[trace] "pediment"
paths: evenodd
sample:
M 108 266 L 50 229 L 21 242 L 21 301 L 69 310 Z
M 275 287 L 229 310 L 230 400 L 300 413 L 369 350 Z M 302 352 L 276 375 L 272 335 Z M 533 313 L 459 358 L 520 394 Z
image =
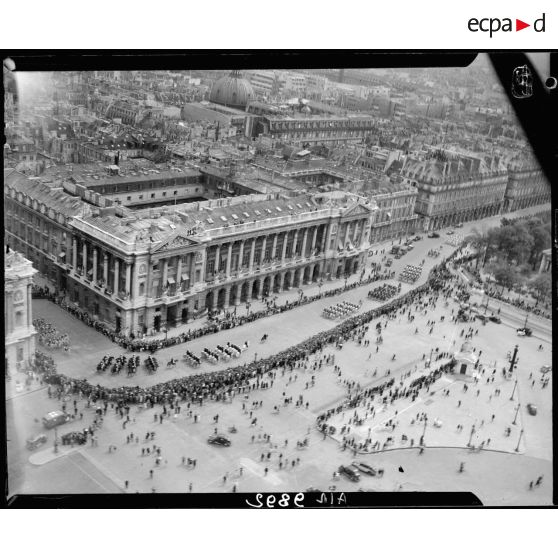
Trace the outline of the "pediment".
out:
M 164 240 L 159 246 L 155 248 L 154 252 L 162 252 L 181 248 L 185 248 L 193 246 L 197 246 L 199 243 L 185 236 L 179 234 L 170 239 Z
M 358 203 L 353 206 L 348 208 L 346 212 L 344 213 L 343 217 L 359 217 L 359 216 L 364 218 L 370 216 L 370 209 Z

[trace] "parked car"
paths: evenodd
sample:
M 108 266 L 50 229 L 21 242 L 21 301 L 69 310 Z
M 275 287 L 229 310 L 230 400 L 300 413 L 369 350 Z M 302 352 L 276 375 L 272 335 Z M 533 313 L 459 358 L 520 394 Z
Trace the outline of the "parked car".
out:
M 520 328 L 516 330 L 518 335 L 521 336 L 526 336 L 530 337 L 532 334 L 532 330 L 529 328 Z
M 548 365 L 545 365 L 541 367 L 540 372 L 544 374 L 552 371 L 552 366 Z
M 338 472 L 353 482 L 359 482 L 360 480 L 360 474 L 357 469 L 353 466 L 343 466 L 343 465 L 339 467 Z
M 537 415 L 537 407 L 534 405 L 529 403 L 528 405 L 527 403 L 527 410 L 529 414 L 533 416 Z
M 391 267 L 391 266 L 393 262 L 393 261 L 391 258 L 387 260 L 385 264 L 386 267 Z
M 382 471 L 383 474 L 383 470 L 382 469 L 378 470 L 371 466 L 365 463 L 361 462 L 356 462 L 356 461 L 352 463 L 352 466 L 357 469 L 361 472 L 371 476 L 381 475 L 381 471 Z
M 428 238 L 438 238 L 440 237 L 439 233 L 433 231 L 428 234 Z
M 28 438 L 26 442 L 26 445 L 27 449 L 31 450 L 35 450 L 36 449 L 42 445 L 47 442 L 47 436 L 44 434 L 39 434 L 39 435 L 32 437 Z
M 408 250 L 412 250 L 414 247 L 415 246 L 411 243 L 409 243 L 408 245 L 407 243 L 407 248 Z
M 219 445 L 227 447 L 231 445 L 231 440 L 226 437 L 222 435 L 213 435 L 208 438 L 208 443 L 212 444 L 213 445 Z
M 489 320 L 497 324 L 500 324 L 501 322 L 501 321 L 500 317 L 493 315 L 489 317 Z
M 66 423 L 69 420 L 70 416 L 66 413 L 62 411 L 56 410 L 58 411 L 52 411 L 48 413 L 43 417 L 42 421 L 45 428 L 50 429 Z
M 457 228 L 461 228 L 463 227 L 463 223 L 459 223 L 454 226 Z
M 418 241 L 422 240 L 422 236 L 418 235 L 416 235 L 413 240 L 416 242 L 417 241 Z
M 451 229 L 450 229 L 445 233 L 448 235 L 453 235 L 454 233 L 455 232 Z
M 488 320 L 489 319 L 485 316 L 477 313 L 476 315 L 475 313 L 475 318 L 480 320 L 481 321 L 483 325 L 487 325 L 486 324 Z

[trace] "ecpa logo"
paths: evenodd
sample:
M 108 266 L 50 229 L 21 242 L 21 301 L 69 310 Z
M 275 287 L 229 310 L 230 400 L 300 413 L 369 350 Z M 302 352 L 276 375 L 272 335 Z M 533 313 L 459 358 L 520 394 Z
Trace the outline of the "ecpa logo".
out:
M 512 18 L 484 18 L 480 19 L 476 18 L 471 18 L 468 22 L 468 29 L 472 32 L 489 32 L 491 39 L 493 34 L 500 31 L 505 32 L 510 32 L 514 31 L 513 27 Z M 535 32 L 545 32 L 545 12 L 542 16 L 534 21 L 532 27 Z M 532 25 L 516 18 L 515 21 L 515 31 L 520 31 Z

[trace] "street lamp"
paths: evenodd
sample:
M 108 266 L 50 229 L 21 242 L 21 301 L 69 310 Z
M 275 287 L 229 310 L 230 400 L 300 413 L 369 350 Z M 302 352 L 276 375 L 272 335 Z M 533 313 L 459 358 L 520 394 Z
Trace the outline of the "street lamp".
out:
M 321 295 L 321 289 L 323 286 L 323 282 L 321 279 L 318 285 L 319 289 L 319 295 Z
M 512 423 L 514 425 L 516 425 L 516 421 L 518 414 L 518 412 L 520 408 L 520 405 L 519 402 L 516 408 L 516 411 L 514 419 Z
M 515 449 L 516 452 L 519 452 L 519 448 L 522 436 L 523 436 L 523 428 L 520 432 L 520 434 L 517 445 Z
M 54 453 L 58 453 L 58 440 L 57 427 L 55 427 L 54 430 L 55 439 L 54 440 Z

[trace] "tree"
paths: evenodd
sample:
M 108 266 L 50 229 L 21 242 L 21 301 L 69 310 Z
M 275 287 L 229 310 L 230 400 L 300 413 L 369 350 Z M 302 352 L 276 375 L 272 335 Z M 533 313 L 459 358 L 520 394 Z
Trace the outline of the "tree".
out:
M 543 250 L 548 249 L 551 245 L 551 234 L 549 228 L 540 223 L 538 225 L 531 229 L 531 235 L 533 239 L 533 244 L 529 258 L 529 262 L 534 270 L 538 264 Z
M 539 302 L 541 299 L 550 298 L 551 294 L 552 283 L 551 272 L 545 272 L 547 273 L 542 273 L 536 276 L 530 281 L 529 285 L 536 295 L 537 302 Z
M 521 283 L 521 278 L 515 268 L 501 263 L 498 263 L 490 267 L 493 276 L 496 283 L 502 286 L 502 294 L 505 288 L 510 290 L 516 285 Z

